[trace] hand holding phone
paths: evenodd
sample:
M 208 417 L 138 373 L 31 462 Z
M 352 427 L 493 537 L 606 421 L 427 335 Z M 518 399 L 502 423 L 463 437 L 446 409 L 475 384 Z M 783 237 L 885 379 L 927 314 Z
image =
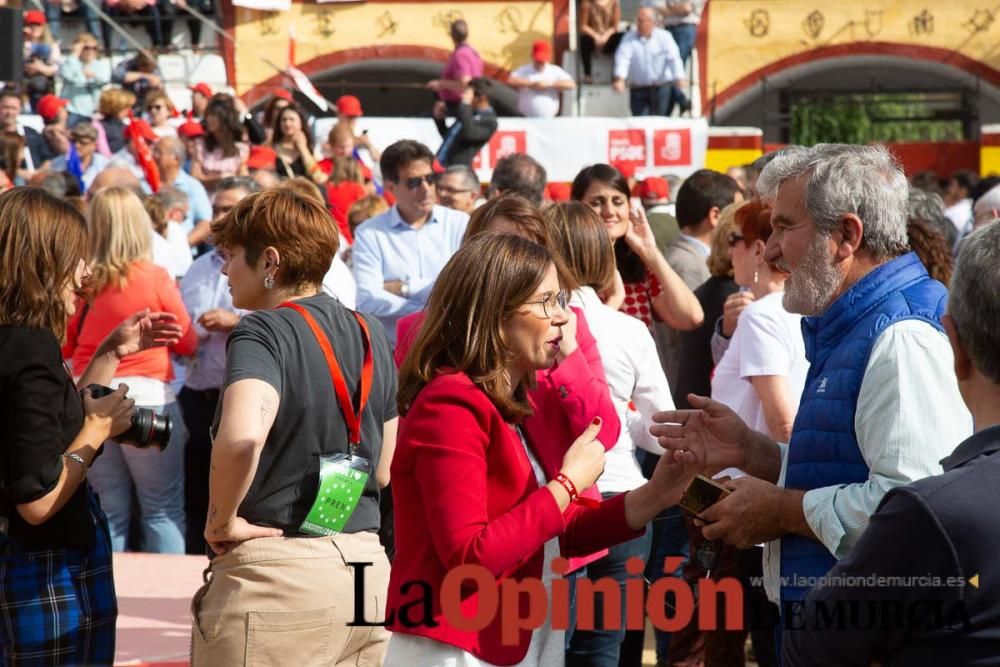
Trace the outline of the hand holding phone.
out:
M 687 512 L 697 516 L 722 499 L 729 495 L 731 491 L 718 482 L 699 474 L 693 478 L 685 490 L 679 503 L 680 507 Z

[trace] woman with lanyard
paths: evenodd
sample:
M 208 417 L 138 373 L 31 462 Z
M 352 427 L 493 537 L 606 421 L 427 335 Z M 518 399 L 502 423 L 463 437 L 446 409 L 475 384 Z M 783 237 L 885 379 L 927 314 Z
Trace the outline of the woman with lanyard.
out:
M 379 664 L 389 636 L 381 626 L 357 628 L 348 625 L 359 613 L 372 622 L 383 612 L 389 565 L 379 542 L 379 486 L 387 480 L 375 470 L 383 456 L 390 457 L 396 430 L 396 379 L 390 348 L 382 328 L 322 292 L 320 285 L 338 247 L 336 227 L 325 208 L 316 200 L 280 187 L 246 197 L 211 228 L 223 257 L 235 308 L 257 311 L 243 318 L 230 336 L 220 410 L 214 426 L 209 509 L 205 536 L 213 553 L 207 582 L 193 598 L 193 665 Z M 354 569 L 346 563 L 365 562 L 363 609 L 355 608 Z

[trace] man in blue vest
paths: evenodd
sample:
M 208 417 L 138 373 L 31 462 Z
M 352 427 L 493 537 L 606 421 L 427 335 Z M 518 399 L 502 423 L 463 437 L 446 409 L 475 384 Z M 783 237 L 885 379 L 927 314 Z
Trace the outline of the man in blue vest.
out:
M 896 665 L 954 665 L 993 664 L 1000 653 L 1000 609 L 995 592 L 1000 573 L 997 548 L 1000 543 L 1000 526 L 993 511 L 1000 503 L 1000 336 L 1000 223 L 991 223 L 968 236 L 962 242 L 943 323 L 955 354 L 954 372 L 963 397 L 974 418 L 977 433 L 960 444 L 942 463 L 946 472 L 888 492 L 863 535 L 851 551 L 808 596 L 797 624 L 799 631 L 785 634 L 784 661 L 786 665 L 868 665 L 874 661 Z M 831 624 L 825 620 L 856 608 L 856 621 Z
M 908 182 L 884 146 L 824 145 L 784 152 L 766 166 L 757 185 L 762 197 L 772 204 L 772 231 L 764 257 L 790 273 L 782 302 L 788 311 L 803 314 L 802 329 L 810 368 L 788 445 L 751 430 L 728 407 L 704 397 L 690 396 L 692 410 L 657 413 L 653 432 L 678 461 L 701 465 L 708 474 L 733 465 L 749 475 L 725 483 L 733 492 L 702 514 L 704 537 L 744 548 L 764 542 L 764 583 L 770 597 L 781 602 L 785 624 L 799 613 L 804 594 L 857 542 L 882 498 L 891 489 L 941 472 L 940 460 L 973 431 L 952 370 L 953 355 L 941 324 L 947 290 L 931 278 L 906 241 Z

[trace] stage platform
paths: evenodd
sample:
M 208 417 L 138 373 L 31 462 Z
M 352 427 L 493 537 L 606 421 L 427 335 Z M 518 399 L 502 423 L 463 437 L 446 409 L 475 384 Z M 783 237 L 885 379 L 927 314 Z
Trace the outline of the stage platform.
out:
M 170 667 L 187 667 L 190 648 L 190 602 L 194 592 L 202 585 L 202 573 L 209 563 L 207 557 L 135 553 L 115 553 L 114 558 L 114 573 L 119 609 L 115 665 Z

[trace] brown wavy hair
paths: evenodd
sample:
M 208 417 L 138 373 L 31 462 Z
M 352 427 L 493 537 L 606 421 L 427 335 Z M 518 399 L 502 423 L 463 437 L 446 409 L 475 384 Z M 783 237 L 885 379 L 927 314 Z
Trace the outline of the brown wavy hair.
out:
M 567 201 L 549 205 L 542 211 L 555 251 L 560 254 L 574 283 L 591 287 L 598 292 L 613 285 L 616 268 L 613 243 L 602 220 L 594 210 L 580 201 Z
M 954 267 L 954 262 L 950 247 L 944 236 L 924 220 L 912 217 L 908 222 L 907 231 L 910 247 L 918 256 L 926 268 L 930 277 L 949 287 Z
M 19 187 L 0 195 L 0 276 L 0 325 L 16 325 L 49 329 L 61 342 L 65 334 L 67 315 L 62 292 L 72 278 L 81 259 L 87 261 L 89 253 L 86 222 L 78 210 L 71 204 L 34 187 Z
M 503 332 L 503 323 L 532 296 L 554 262 L 552 254 L 544 246 L 517 235 L 485 233 L 469 240 L 454 254 L 437 278 L 425 311 L 426 316 L 413 345 L 400 370 L 397 398 L 399 413 L 405 416 L 422 389 L 443 371 L 460 371 L 488 396 L 505 420 L 512 421 L 532 414 L 524 390 L 533 386 L 535 374 L 529 374 L 510 396 L 506 394 L 505 368 L 515 359 Z
M 505 218 L 518 229 L 517 234 L 546 247 L 551 247 L 546 224 L 537 207 L 527 199 L 516 194 L 505 194 L 491 199 L 473 211 L 463 239 L 463 243 L 482 233 L 496 231 L 491 227 L 501 218 Z

